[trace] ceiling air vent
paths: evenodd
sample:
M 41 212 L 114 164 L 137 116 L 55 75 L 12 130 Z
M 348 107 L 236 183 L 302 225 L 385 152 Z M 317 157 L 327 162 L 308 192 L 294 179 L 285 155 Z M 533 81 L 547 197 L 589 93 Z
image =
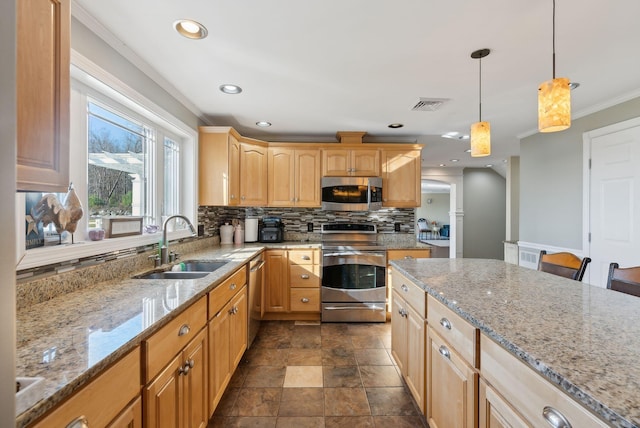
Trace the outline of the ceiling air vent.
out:
M 449 99 L 433 98 L 423 98 L 421 97 L 417 103 L 412 107 L 411 111 L 435 111 L 439 109 L 442 105 L 449 101 Z

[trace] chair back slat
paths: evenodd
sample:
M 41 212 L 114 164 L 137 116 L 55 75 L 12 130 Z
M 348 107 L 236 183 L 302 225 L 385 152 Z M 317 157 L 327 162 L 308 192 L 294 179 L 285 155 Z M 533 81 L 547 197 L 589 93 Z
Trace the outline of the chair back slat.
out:
M 616 291 L 635 296 L 640 297 L 640 267 L 619 268 L 618 263 L 611 263 L 610 266 L 607 284 L 607 288 Z
M 582 259 L 571 253 L 567 252 L 562 252 L 550 254 L 547 254 L 545 250 L 541 250 L 537 270 L 576 280 L 581 282 L 588 264 L 591 260 L 590 258 L 586 257 Z

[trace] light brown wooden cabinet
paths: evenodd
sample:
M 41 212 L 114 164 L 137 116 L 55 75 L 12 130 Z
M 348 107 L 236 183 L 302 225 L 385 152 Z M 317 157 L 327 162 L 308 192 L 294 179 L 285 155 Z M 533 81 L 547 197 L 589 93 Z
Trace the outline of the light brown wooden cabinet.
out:
M 17 191 L 66 192 L 69 184 L 70 70 L 70 0 L 30 0 L 16 2 L 17 50 L 17 71 L 16 75 L 17 99 Z
M 141 410 L 140 406 L 141 378 L 141 357 L 140 348 L 136 347 L 135 349 L 123 357 L 64 402 L 30 427 L 34 428 L 65 427 L 74 421 L 84 418 L 93 426 L 100 426 L 141 428 Z M 129 420 L 129 424 L 122 425 L 124 420 Z
M 320 196 L 320 180 L 321 176 L 320 165 L 320 149 L 295 149 L 279 147 L 269 147 L 268 152 L 268 205 L 275 207 L 319 207 L 321 203 Z
M 288 266 L 288 256 L 286 250 L 265 250 L 265 278 L 264 297 L 265 313 L 278 312 L 288 312 L 290 307 L 289 287 Z
M 509 405 L 507 401 L 482 379 L 479 380 L 479 428 L 530 428 L 530 425 L 526 423 L 524 419 Z
M 337 149 L 323 148 L 323 163 L 322 161 L 323 176 L 360 176 L 373 177 L 380 176 L 380 151 L 377 149 L 366 149 L 362 148 L 354 149 Z
M 290 310 L 293 312 L 307 312 L 320 313 L 320 277 L 319 254 L 318 250 L 308 249 L 302 250 L 288 250 L 290 298 Z
M 421 204 L 421 150 L 395 150 L 383 149 L 382 154 L 383 201 L 383 206 L 400 208 L 419 207 Z
M 208 422 L 207 381 L 207 328 L 202 328 L 182 351 L 176 355 L 154 380 L 146 386 L 144 394 L 145 400 L 145 428 L 205 428 Z
M 266 144 L 254 143 L 242 138 L 232 127 L 199 127 L 199 205 L 222 206 L 265 206 L 267 202 L 267 151 Z
M 421 410 L 425 412 L 425 355 L 426 323 L 426 297 L 424 291 L 409 281 L 401 274 L 393 272 L 394 280 L 397 286 L 393 290 L 391 318 L 392 340 L 392 355 L 408 387 Z
M 431 256 L 431 248 L 417 248 L 413 249 L 393 249 L 387 250 L 387 306 L 388 318 L 392 310 L 393 292 L 392 294 L 393 286 L 393 269 L 389 262 L 395 260 L 409 259 L 430 258 Z

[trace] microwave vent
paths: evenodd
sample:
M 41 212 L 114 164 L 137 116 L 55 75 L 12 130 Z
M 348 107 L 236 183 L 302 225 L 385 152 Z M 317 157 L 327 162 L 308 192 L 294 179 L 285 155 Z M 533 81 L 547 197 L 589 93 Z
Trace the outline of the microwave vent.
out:
M 435 98 L 426 98 L 420 97 L 419 101 L 413 106 L 412 111 L 437 111 L 444 104 L 449 101 L 449 99 Z

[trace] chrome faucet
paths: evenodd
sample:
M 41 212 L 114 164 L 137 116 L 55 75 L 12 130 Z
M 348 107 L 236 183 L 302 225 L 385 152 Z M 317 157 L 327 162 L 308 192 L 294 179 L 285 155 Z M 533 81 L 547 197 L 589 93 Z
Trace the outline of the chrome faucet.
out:
M 161 264 L 165 264 L 169 262 L 169 252 L 167 236 L 167 226 L 170 220 L 177 218 L 182 218 L 188 225 L 194 237 L 197 233 L 194 227 L 188 218 L 182 215 L 172 215 L 165 220 L 163 224 L 163 230 L 162 245 L 160 249 L 160 260 Z

